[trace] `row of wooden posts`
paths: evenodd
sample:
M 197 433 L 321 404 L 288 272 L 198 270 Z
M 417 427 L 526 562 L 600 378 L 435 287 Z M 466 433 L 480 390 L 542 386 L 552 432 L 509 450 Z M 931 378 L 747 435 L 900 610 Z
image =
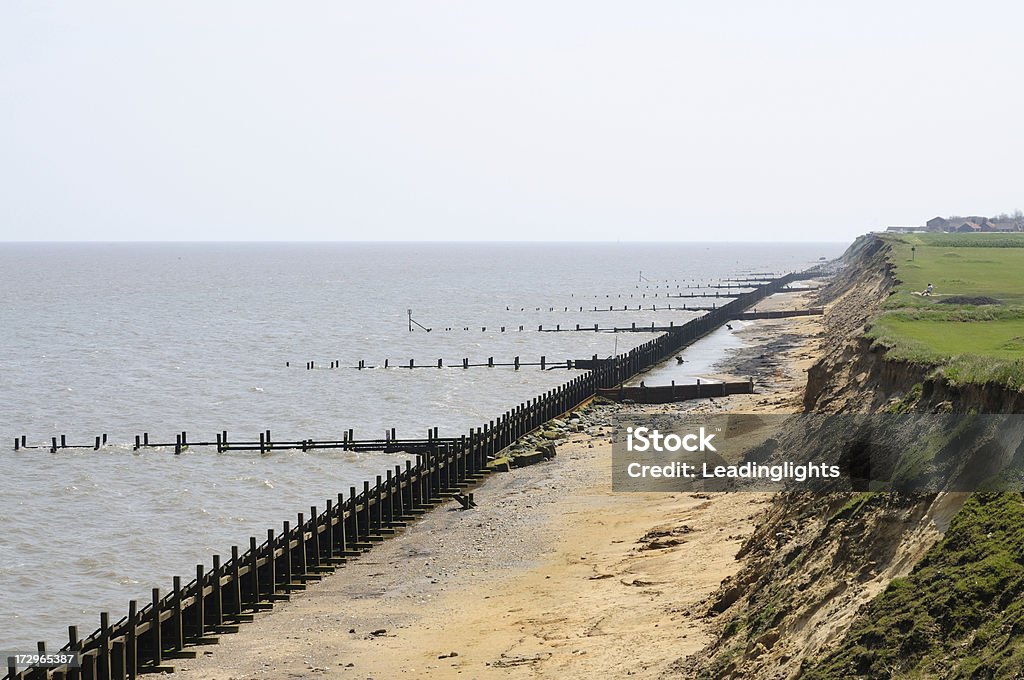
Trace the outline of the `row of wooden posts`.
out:
M 486 463 L 527 433 L 587 402 L 603 388 L 609 388 L 668 358 L 746 308 L 803 275 L 791 274 L 765 285 L 704 316 L 676 328 L 625 353 L 606 359 L 593 359 L 591 369 L 559 386 L 519 405 L 456 440 L 437 438 L 411 461 L 377 477 L 375 485 L 365 480 L 360 491 L 354 486 L 319 508 L 311 506 L 309 516 L 299 513 L 295 525 L 284 521 L 280 534 L 269 528 L 265 541 L 251 536 L 247 551 L 234 545 L 226 562 L 215 554 L 210 568 L 197 564 L 195 579 L 183 585 L 181 577 L 175 577 L 169 593 L 153 589 L 151 601 L 141 608 L 136 600 L 129 603 L 128 614 L 112 624 L 108 612 L 100 613 L 100 628 L 83 639 L 75 626 L 69 627 L 69 641 L 60 650 L 76 654 L 81 666 L 22 669 L 9 660 L 6 680 L 54 679 L 59 680 L 123 680 L 143 673 L 168 671 L 167 661 L 196 655 L 191 647 L 215 643 L 217 635 L 234 631 L 238 624 L 339 567 L 435 505 L 477 482 L 488 470 Z M 37 651 L 46 653 L 46 645 L 40 641 Z M 186 432 L 177 436 L 187 442 Z
M 595 305 L 589 309 L 582 307 L 569 309 L 569 307 L 547 307 L 536 307 L 530 310 L 520 306 L 518 311 L 555 311 L 563 313 L 567 312 L 584 311 L 589 313 L 598 312 L 621 311 L 707 311 L 716 307 L 696 307 L 684 304 L 680 305 L 664 304 L 660 306 L 653 304 L 645 307 L 641 303 L 634 307 L 624 304 L 621 308 L 611 304 L 606 309 L 602 306 Z M 677 298 L 727 298 L 736 297 L 735 295 L 676 295 Z M 505 305 L 505 311 L 514 311 L 510 305 Z
M 297 450 L 308 451 L 322 449 L 352 451 L 415 452 L 432 449 L 438 445 L 451 443 L 457 439 L 439 437 L 437 427 L 429 428 L 426 439 L 399 439 L 394 428 L 390 428 L 383 438 L 356 439 L 353 428 L 345 431 L 341 439 L 325 440 L 310 439 L 273 441 L 270 429 L 260 432 L 258 440 L 247 440 L 229 441 L 227 430 L 216 434 L 214 440 L 190 440 L 187 431 L 176 432 L 174 443 L 151 440 L 148 431 L 134 436 L 133 451 L 145 448 L 173 448 L 176 455 L 186 449 L 200 447 L 215 447 L 218 452 L 241 451 L 256 451 L 268 453 L 278 450 Z M 65 449 L 98 449 L 107 445 L 107 434 L 96 436 L 94 445 L 68 445 L 66 435 L 51 438 L 50 444 L 42 445 L 28 444 L 25 434 L 14 439 L 14 449 L 48 449 L 53 453 Z

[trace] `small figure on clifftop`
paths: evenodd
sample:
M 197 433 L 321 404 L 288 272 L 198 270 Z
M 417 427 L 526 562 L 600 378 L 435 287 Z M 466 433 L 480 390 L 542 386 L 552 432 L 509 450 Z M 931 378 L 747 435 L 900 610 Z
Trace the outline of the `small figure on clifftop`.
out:
M 926 288 L 922 295 L 927 296 L 931 296 L 933 291 L 933 284 L 929 283 Z

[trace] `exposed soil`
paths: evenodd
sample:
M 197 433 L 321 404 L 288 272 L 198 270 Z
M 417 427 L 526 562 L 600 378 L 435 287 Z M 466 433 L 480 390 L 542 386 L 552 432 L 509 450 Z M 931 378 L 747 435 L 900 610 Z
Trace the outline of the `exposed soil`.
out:
M 1003 303 L 1000 300 L 986 296 L 974 296 L 954 295 L 938 300 L 938 304 L 957 305 L 971 305 L 975 306 L 992 305 L 998 305 Z

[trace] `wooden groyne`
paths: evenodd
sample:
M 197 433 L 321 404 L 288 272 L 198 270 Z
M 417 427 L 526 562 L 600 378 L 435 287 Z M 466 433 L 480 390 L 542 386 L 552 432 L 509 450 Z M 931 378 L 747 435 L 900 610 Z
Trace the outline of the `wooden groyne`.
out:
M 169 660 L 196 656 L 195 647 L 216 643 L 218 635 L 234 631 L 253 616 L 355 558 L 432 507 L 460 493 L 488 473 L 487 463 L 528 433 L 582 405 L 604 390 L 614 389 L 633 376 L 669 358 L 750 307 L 794 281 L 819 275 L 811 271 L 782 277 L 742 295 L 703 316 L 673 328 L 625 353 L 606 359 L 592 359 L 587 370 L 558 387 L 526 401 L 457 439 L 433 437 L 437 427 L 426 440 L 409 440 L 422 447 L 415 459 L 361 484 L 326 500 L 324 505 L 296 515 L 295 523 L 283 522 L 280 531 L 268 528 L 265 540 L 250 536 L 248 546 L 232 546 L 228 559 L 214 554 L 211 565 L 196 564 L 195 578 L 187 582 L 176 576 L 168 593 L 154 588 L 150 601 L 140 607 L 138 601 L 129 601 L 128 614 L 113 622 L 108 612 L 99 614 L 99 628 L 83 639 L 74 625 L 68 628 L 68 641 L 57 653 L 70 653 L 81 663 L 24 669 L 8 658 L 6 680 L 123 680 L 147 673 L 172 671 Z M 399 445 L 402 441 L 392 437 L 371 442 Z M 193 447 L 184 432 L 178 434 L 178 443 Z M 336 441 L 354 446 L 357 440 L 348 436 Z M 222 431 L 221 445 L 236 446 Z M 37 652 L 46 653 L 46 645 L 40 642 Z M 264 433 L 263 444 L 268 445 L 269 433 Z M 279 442 L 270 442 L 271 450 L 279 447 Z
M 734 319 L 741 320 L 768 319 L 821 315 L 825 313 L 823 308 L 809 308 L 807 309 L 781 310 L 762 312 L 743 312 L 736 315 Z
M 738 394 L 749 394 L 754 392 L 753 379 L 745 381 L 703 383 L 699 380 L 694 384 L 675 385 L 674 381 L 671 385 L 655 386 L 640 386 L 604 388 L 598 390 L 598 395 L 619 402 L 629 402 L 647 404 L 659 404 L 713 397 L 719 397 Z
M 216 448 L 217 453 L 233 451 L 258 451 L 262 453 L 284 450 L 314 451 L 320 449 L 351 451 L 409 452 L 413 453 L 452 443 L 458 439 L 438 437 L 436 428 L 431 428 L 426 439 L 401 439 L 396 436 L 395 428 L 391 428 L 384 438 L 356 439 L 352 429 L 347 430 L 340 439 L 324 440 L 312 439 L 276 441 L 272 439 L 270 430 L 261 431 L 257 440 L 247 440 L 229 441 L 227 430 L 217 433 L 214 440 L 190 440 L 186 430 L 174 434 L 174 442 L 151 440 L 149 432 L 134 436 L 133 452 L 146 448 L 155 449 L 173 449 L 176 454 L 190 448 Z M 52 454 L 65 449 L 87 449 L 98 450 L 102 447 L 112 447 L 105 434 L 96 437 L 93 445 L 68 445 L 66 435 L 52 438 L 49 444 L 29 444 L 25 435 L 14 439 L 14 450 L 29 449 L 49 450 Z

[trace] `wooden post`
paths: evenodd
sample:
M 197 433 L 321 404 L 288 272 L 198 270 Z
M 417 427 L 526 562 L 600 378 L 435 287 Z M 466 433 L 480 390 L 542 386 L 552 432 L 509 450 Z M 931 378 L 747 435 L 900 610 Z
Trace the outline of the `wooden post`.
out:
M 338 493 L 337 498 L 337 513 L 338 517 L 336 543 L 337 541 L 337 554 L 343 556 L 347 549 L 347 542 L 348 542 L 343 493 Z
M 153 649 L 153 661 L 155 666 L 162 666 L 163 656 L 163 645 L 161 625 L 161 605 L 160 592 L 159 588 L 152 588 L 152 595 L 151 624 L 151 637 Z
M 349 512 L 347 532 L 353 544 L 358 544 L 366 537 L 360 525 L 360 518 L 358 510 L 356 487 L 350 485 L 349 492 L 349 499 L 348 503 L 350 506 Z
M 326 523 L 324 535 L 327 544 L 320 546 L 328 561 L 337 556 L 336 545 L 336 531 L 334 522 L 333 501 L 327 498 L 325 512 Z
M 81 646 L 78 635 L 77 626 L 71 625 L 73 626 L 68 626 L 68 635 L 69 639 L 68 650 L 72 652 L 80 652 Z M 79 680 L 81 677 L 81 668 L 70 668 L 66 676 L 67 680 Z M 12 675 L 11 678 L 16 677 Z
M 196 583 L 195 606 L 195 635 L 199 638 L 205 637 L 205 571 L 203 564 L 196 564 Z
M 115 680 L 126 680 L 126 646 L 124 641 L 117 640 L 112 643 L 111 664 L 111 677 Z
M 242 614 L 242 609 L 241 578 L 240 573 L 240 553 L 237 545 L 231 547 L 231 577 L 230 592 L 232 604 L 232 614 Z
M 97 660 L 96 677 L 102 680 L 111 680 L 110 655 L 110 639 L 109 616 L 108 612 L 100 612 L 99 648 Z
M 395 465 L 395 473 L 396 485 L 395 492 L 398 497 L 398 515 L 399 519 L 406 517 L 410 506 L 407 501 L 407 492 L 410 484 L 410 480 L 408 474 L 405 475 L 405 488 L 403 488 L 402 470 L 400 465 Z M 406 462 L 409 462 L 407 458 Z
M 317 510 L 315 506 L 310 506 L 310 519 L 311 535 L 310 539 L 312 544 L 310 553 L 312 558 L 312 565 L 316 567 L 321 565 L 321 549 L 319 537 L 319 527 Z
M 137 600 L 130 600 L 125 639 L 126 650 L 125 651 L 125 667 L 128 678 L 134 680 L 138 674 L 138 648 L 137 629 L 138 625 L 137 606 Z
M 179 651 L 183 650 L 185 641 L 182 611 L 182 605 L 181 576 L 173 576 L 173 593 L 172 597 L 173 615 L 170 621 L 171 632 L 173 639 L 174 650 Z
M 213 564 L 210 576 L 212 589 L 211 598 L 212 619 L 213 619 L 215 628 L 223 625 L 223 603 L 221 577 L 221 564 L 219 555 L 213 555 Z
M 298 562 L 296 566 L 296 570 L 300 576 L 304 575 L 308 572 L 305 533 L 304 513 L 297 513 L 297 523 L 295 529 L 297 536 L 297 540 Z
M 383 514 L 382 477 L 378 474 L 375 479 L 374 494 L 374 510 L 371 516 L 373 519 L 374 533 L 378 535 L 382 535 Z
M 268 547 L 266 580 L 268 584 L 267 590 L 267 594 L 273 596 L 277 590 L 276 555 L 274 529 L 267 529 L 267 549 Z
M 362 508 L 359 514 L 359 525 L 362 538 L 369 539 L 373 527 L 371 519 L 370 504 L 370 485 L 368 480 L 363 480 L 363 490 L 361 495 L 362 501 Z
M 256 536 L 249 536 L 249 595 L 246 599 L 250 601 L 254 604 L 259 602 L 259 556 L 257 553 Z M 239 609 L 241 612 L 242 608 L 240 605 Z
M 290 541 L 291 543 L 291 527 L 289 521 L 284 521 L 281 538 L 283 553 L 284 577 L 284 583 L 290 587 L 293 582 L 293 568 Z

